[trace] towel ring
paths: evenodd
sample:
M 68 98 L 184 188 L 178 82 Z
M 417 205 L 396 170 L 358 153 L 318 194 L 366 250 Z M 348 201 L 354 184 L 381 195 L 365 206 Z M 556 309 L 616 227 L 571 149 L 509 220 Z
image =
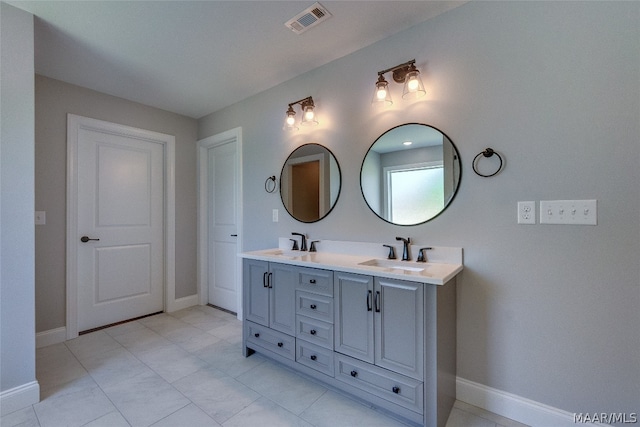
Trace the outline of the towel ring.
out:
M 276 177 L 274 176 L 269 176 L 265 181 L 265 190 L 267 193 L 271 193 L 275 192 L 277 186 L 276 185 Z
M 499 173 L 503 166 L 503 160 L 501 156 L 495 151 L 491 148 L 487 148 L 476 155 L 473 160 L 472 165 L 474 172 L 478 175 L 482 177 L 491 177 Z M 500 163 L 498 169 L 494 173 L 490 174 L 484 174 L 480 173 L 477 169 L 477 164 L 481 156 L 488 158 L 493 156 L 495 154 L 498 158 Z

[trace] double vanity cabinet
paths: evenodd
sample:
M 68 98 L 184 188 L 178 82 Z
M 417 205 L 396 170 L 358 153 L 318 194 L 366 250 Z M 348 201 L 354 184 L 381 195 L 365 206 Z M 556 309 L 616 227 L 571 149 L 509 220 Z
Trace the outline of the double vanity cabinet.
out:
M 276 360 L 333 388 L 415 425 L 444 426 L 455 398 L 456 350 L 456 291 L 455 275 L 462 269 L 461 248 L 459 263 L 410 263 L 399 261 L 387 264 L 385 259 L 372 263 L 371 257 L 341 253 L 298 253 L 281 250 L 258 251 L 243 254 L 244 316 L 243 349 L 245 356 L 257 352 Z M 443 248 L 442 253 L 449 251 L 457 248 Z

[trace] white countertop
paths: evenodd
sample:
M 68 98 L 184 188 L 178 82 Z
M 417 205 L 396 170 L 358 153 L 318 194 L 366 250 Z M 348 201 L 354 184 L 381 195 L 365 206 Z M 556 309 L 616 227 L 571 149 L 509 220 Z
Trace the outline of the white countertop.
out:
M 240 254 L 243 258 L 275 262 L 305 267 L 309 267 L 391 278 L 436 285 L 442 285 L 446 283 L 463 270 L 462 257 L 462 248 L 436 247 L 426 251 L 428 262 L 401 261 L 402 251 L 402 246 L 395 248 L 399 259 L 389 260 L 383 255 L 378 256 L 389 251 L 380 244 L 352 242 L 323 241 L 317 244 L 318 252 L 294 251 L 288 249 L 288 238 L 280 239 L 280 247 L 270 249 L 247 252 Z M 412 244 L 412 254 L 417 257 L 418 247 Z

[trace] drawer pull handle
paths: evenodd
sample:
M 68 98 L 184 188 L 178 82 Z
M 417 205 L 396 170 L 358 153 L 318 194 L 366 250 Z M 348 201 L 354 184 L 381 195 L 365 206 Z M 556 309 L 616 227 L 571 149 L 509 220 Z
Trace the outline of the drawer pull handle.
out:
M 310 309 L 315 310 L 317 308 L 315 304 L 311 304 L 310 307 Z
M 283 347 L 283 342 L 278 342 L 277 345 L 279 347 Z
M 316 282 L 316 280 L 314 279 L 310 279 L 310 284 L 315 284 Z
M 316 333 L 316 330 L 312 330 L 314 329 L 310 330 L 310 334 L 312 335 L 316 335 L 317 331 Z
M 259 333 L 255 333 L 254 336 L 254 337 L 259 338 L 260 334 Z
M 358 371 L 352 370 L 350 373 L 351 376 L 355 378 L 356 376 L 357 378 L 358 373 L 356 372 Z
M 311 360 L 315 361 L 317 358 L 317 356 L 315 355 L 311 355 L 310 358 Z
M 395 385 L 392 389 L 393 393 L 398 394 L 400 393 L 400 388 L 396 386 Z

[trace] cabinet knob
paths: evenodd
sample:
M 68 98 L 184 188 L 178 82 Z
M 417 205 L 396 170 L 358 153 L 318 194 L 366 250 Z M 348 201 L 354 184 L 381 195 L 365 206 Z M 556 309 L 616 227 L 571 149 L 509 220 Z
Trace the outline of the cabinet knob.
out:
M 316 282 L 316 280 L 315 279 L 311 279 L 309 280 L 310 284 L 315 284 Z
M 317 356 L 315 355 L 311 355 L 310 358 L 311 360 L 315 361 L 317 358 Z
M 282 342 L 278 342 L 277 345 L 279 347 L 283 347 L 283 343 Z
M 400 393 L 400 388 L 396 386 L 395 385 L 392 389 L 393 393 L 398 394 Z
M 352 370 L 350 373 L 351 376 L 355 378 L 356 376 L 357 378 L 358 373 L 356 372 L 358 371 Z
M 254 337 L 259 338 L 260 334 L 259 333 L 255 333 L 254 336 Z
M 314 329 L 310 330 L 310 334 L 312 335 L 316 335 L 317 331 L 316 333 L 316 330 L 312 330 Z
M 318 307 L 314 304 L 311 304 L 310 307 L 313 311 L 314 310 Z

